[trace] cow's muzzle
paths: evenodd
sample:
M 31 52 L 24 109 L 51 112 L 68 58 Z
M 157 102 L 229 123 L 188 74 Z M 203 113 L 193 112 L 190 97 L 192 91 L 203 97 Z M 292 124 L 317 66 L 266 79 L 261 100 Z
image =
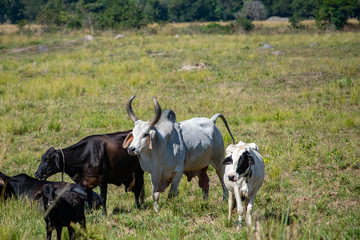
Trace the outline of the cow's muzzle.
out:
M 134 156 L 138 155 L 138 152 L 135 147 L 128 147 L 127 150 L 129 155 L 133 155 Z
M 35 178 L 39 179 L 40 180 L 46 180 L 47 178 L 45 175 L 37 172 L 35 174 Z
M 229 176 L 228 174 L 228 179 L 231 181 L 235 181 L 235 175 L 230 174 Z

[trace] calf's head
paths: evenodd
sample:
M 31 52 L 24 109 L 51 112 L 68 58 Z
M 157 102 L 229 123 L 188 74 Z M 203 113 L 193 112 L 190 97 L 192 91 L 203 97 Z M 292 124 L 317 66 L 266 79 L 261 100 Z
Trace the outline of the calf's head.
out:
M 227 150 L 227 156 L 223 162 L 224 165 L 230 165 L 231 170 L 228 172 L 228 176 L 227 176 L 230 181 L 237 181 L 246 175 L 250 170 L 250 165 L 254 165 L 255 163 L 253 158 L 250 153 L 248 149 L 244 148 L 238 148 L 233 151 L 229 153 Z
M 46 209 L 51 205 L 54 203 L 56 196 L 55 192 L 57 189 L 57 187 L 50 184 L 45 184 L 41 189 L 39 192 L 37 192 L 35 196 L 35 200 L 39 200 L 41 197 L 43 200 L 45 210 Z
M 161 108 L 154 97 L 153 98 L 154 106 L 155 110 L 155 114 L 154 118 L 150 121 L 144 122 L 146 121 L 139 120 L 137 116 L 133 113 L 131 105 L 132 101 L 135 95 L 128 100 L 126 108 L 128 114 L 130 118 L 134 124 L 134 128 L 131 133 L 129 133 L 123 143 L 123 148 L 127 148 L 128 153 L 131 155 L 138 155 L 146 149 L 152 149 L 155 136 L 155 132 L 154 125 L 159 121 L 161 114 Z
M 60 166 L 60 156 L 58 152 L 53 147 L 49 148 L 41 158 L 41 162 L 35 174 L 35 177 L 39 179 L 44 180 L 48 178 L 50 176 L 56 173 L 61 171 Z

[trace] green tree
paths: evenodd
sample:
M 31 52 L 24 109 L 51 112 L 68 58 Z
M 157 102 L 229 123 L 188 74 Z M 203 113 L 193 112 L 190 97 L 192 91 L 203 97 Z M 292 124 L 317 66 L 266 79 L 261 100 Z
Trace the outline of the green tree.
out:
M 294 0 L 291 5 L 293 14 L 289 19 L 292 28 L 304 28 L 305 26 L 301 24 L 302 20 L 310 18 L 314 16 L 315 2 L 317 0 Z
M 16 23 L 20 20 L 24 19 L 24 15 L 23 13 L 24 9 L 24 5 L 22 0 L 1 0 L 0 3 L 0 22 L 2 23 L 6 21 L 10 21 L 12 23 Z
M 293 13 L 291 5 L 293 1 L 291 0 L 264 0 L 263 2 L 266 7 L 268 10 L 268 15 L 270 16 L 289 17 L 293 15 Z
M 293 15 L 295 15 L 300 19 L 306 19 L 312 17 L 314 17 L 315 1 L 317 0 L 294 0 L 291 5 L 293 13 Z
M 235 19 L 235 15 L 234 14 L 240 11 L 243 6 L 243 2 L 245 1 L 239 0 L 221 0 L 222 10 L 222 15 L 223 20 L 233 20 Z
M 333 25 L 339 30 L 343 28 L 347 21 L 350 17 L 354 17 L 359 18 L 360 0 L 317 0 L 316 3 L 316 12 L 315 10 L 316 23 L 320 28 L 324 28 L 326 26 Z
M 97 16 L 97 14 L 101 12 L 104 8 L 104 6 L 96 0 L 79 0 L 76 5 L 76 9 L 78 18 L 81 26 L 86 28 L 86 27 L 90 28 L 91 32 L 91 34 L 94 34 L 94 26 L 96 22 Z
M 183 22 L 192 21 L 209 21 L 222 20 L 226 20 L 226 17 L 223 12 L 226 9 L 220 0 L 197 0 L 193 1 L 189 0 L 170 0 L 168 3 L 168 13 L 169 21 Z
M 46 4 L 42 5 L 37 15 L 37 22 L 43 25 L 45 28 L 50 29 L 60 27 L 70 27 L 77 21 L 77 17 L 75 13 L 75 7 L 77 0 L 49 0 Z
M 7 12 L 6 5 L 6 0 L 0 0 L 0 23 L 4 23 L 6 21 L 7 15 L 6 17 Z
M 23 12 L 24 14 L 24 18 L 29 21 L 33 21 L 36 20 L 36 17 L 41 7 L 47 3 L 47 0 L 23 0 L 24 8 Z
M 249 1 L 245 2 L 243 7 L 240 12 L 236 13 L 235 16 L 237 19 L 242 18 L 247 18 L 253 20 L 262 20 L 266 19 L 267 15 L 267 11 L 264 5 L 261 1 Z
M 96 26 L 101 29 L 120 28 L 126 29 L 135 28 L 140 28 L 148 23 L 147 22 L 141 9 L 135 0 L 101 0 L 97 2 L 99 2 L 103 8 L 101 12 L 100 11 L 96 22 Z
M 154 21 L 156 22 L 161 21 L 161 22 L 169 20 L 168 19 L 168 7 L 167 0 L 141 0 L 139 5 L 143 6 L 142 9 L 144 16 L 152 22 Z

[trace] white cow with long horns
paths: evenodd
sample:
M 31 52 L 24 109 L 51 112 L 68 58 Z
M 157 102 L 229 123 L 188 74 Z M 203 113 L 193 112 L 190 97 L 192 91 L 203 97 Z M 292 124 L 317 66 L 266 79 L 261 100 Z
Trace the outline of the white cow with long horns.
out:
M 143 170 L 150 173 L 153 190 L 154 209 L 158 212 L 159 206 L 159 195 L 171 184 L 171 188 L 169 192 L 169 197 L 178 195 L 178 188 L 182 175 L 185 174 L 190 182 L 193 177 L 199 176 L 199 186 L 202 190 L 204 195 L 204 199 L 208 199 L 209 179 L 206 172 L 209 164 L 214 167 L 222 185 L 224 197 L 227 197 L 227 190 L 223 181 L 224 167 L 222 163 L 224 158 L 224 144 L 222 136 L 215 123 L 219 116 L 224 122 L 226 127 L 234 142 L 234 140 L 225 118 L 222 114 L 215 114 L 211 119 L 205 118 L 194 118 L 177 123 L 175 113 L 171 110 L 161 111 L 160 106 L 154 97 L 155 117 L 150 121 L 142 121 L 132 111 L 131 103 L 135 96 L 132 96 L 127 103 L 127 111 L 130 118 L 134 123 L 134 128 L 132 132 L 128 134 L 122 146 L 127 149 L 129 154 L 138 156 Z

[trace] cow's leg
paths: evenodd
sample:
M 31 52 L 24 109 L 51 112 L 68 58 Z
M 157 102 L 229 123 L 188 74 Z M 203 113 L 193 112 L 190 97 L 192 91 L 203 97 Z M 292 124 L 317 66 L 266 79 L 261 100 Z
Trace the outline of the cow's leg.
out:
M 138 208 L 140 208 L 141 204 L 145 203 L 144 202 L 145 189 L 144 188 L 144 177 L 143 179 L 144 172 L 140 169 L 135 175 L 135 185 L 133 189 L 133 190 L 135 197 L 135 202 Z M 140 197 L 140 202 L 139 200 Z
M 243 207 L 241 198 L 239 188 L 237 187 L 235 187 L 234 190 L 235 197 L 237 205 L 237 211 L 238 215 L 239 225 L 242 225 L 242 219 L 243 211 Z
M 207 176 L 207 171 L 208 167 L 204 167 L 206 168 L 201 169 L 201 172 L 199 176 L 197 177 L 199 178 L 198 185 L 202 190 L 203 192 L 203 199 L 206 200 L 207 200 L 209 191 L 209 180 L 210 182 L 208 175 Z
M 56 229 L 57 235 L 57 240 L 61 240 L 62 226 L 61 227 L 57 227 Z
M 74 229 L 70 226 L 66 227 L 68 228 L 69 235 L 69 239 L 72 240 L 76 239 L 75 238 L 75 233 Z
M 178 195 L 178 189 L 182 175 L 182 173 L 179 173 L 179 172 L 175 174 L 172 180 L 171 187 L 169 191 L 168 197 L 171 198 Z
M 160 192 L 153 192 L 154 209 L 154 210 L 156 210 L 154 211 L 158 213 L 159 211 L 159 206 Z
M 247 221 L 247 223 L 250 227 L 252 224 L 252 211 L 255 199 L 256 193 L 251 196 L 252 197 L 248 200 L 247 209 L 246 215 Z
M 224 166 L 222 165 L 220 166 L 214 166 L 215 169 L 219 179 L 222 186 L 223 192 L 223 200 L 226 200 L 228 197 L 228 191 L 226 187 L 223 179 L 224 173 L 225 169 L 224 171 Z
M 93 205 L 93 190 L 90 188 L 86 188 L 87 197 L 88 207 L 90 209 L 92 209 Z
M 154 205 L 154 209 L 158 214 L 159 208 L 160 190 L 159 186 L 160 182 L 160 178 L 159 180 L 157 176 L 160 174 L 151 174 L 151 181 L 153 189 L 153 196 L 152 194 Z
M 140 195 L 139 199 L 140 197 L 140 204 L 144 204 L 145 202 L 145 185 L 144 183 L 141 189 Z
M 107 214 L 106 206 L 107 190 L 107 182 L 101 181 L 100 184 L 100 189 L 101 203 L 102 209 L 102 213 L 105 217 Z
M 245 222 L 247 222 L 246 215 L 247 217 L 248 209 L 249 199 L 250 198 L 246 197 L 244 199 L 244 210 Z
M 228 220 L 231 221 L 231 215 L 234 203 L 234 194 L 230 191 L 229 190 L 228 205 Z
M 51 240 L 52 232 L 52 230 L 47 229 L 47 238 L 45 239 L 50 240 Z
M 84 212 L 83 211 L 80 213 L 80 217 L 81 221 L 80 219 L 80 224 L 82 228 L 86 229 L 86 220 Z

